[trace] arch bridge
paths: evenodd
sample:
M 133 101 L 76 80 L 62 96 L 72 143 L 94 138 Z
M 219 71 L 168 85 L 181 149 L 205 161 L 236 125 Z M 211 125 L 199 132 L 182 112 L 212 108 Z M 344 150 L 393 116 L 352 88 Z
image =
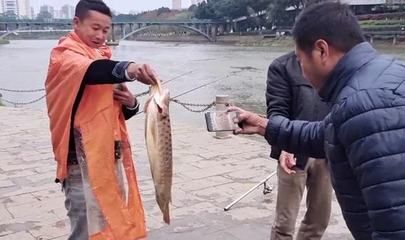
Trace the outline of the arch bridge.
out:
M 223 21 L 197 20 L 188 20 L 184 21 L 170 20 L 150 20 L 146 21 L 124 22 L 113 22 L 110 40 L 114 41 L 122 39 L 126 39 L 133 35 L 135 35 L 151 29 L 157 26 L 168 26 L 186 30 L 202 36 L 209 41 L 216 41 L 216 36 L 222 33 L 231 31 L 232 27 L 232 23 Z M 25 31 L 38 32 L 42 31 L 46 32 L 55 31 L 68 31 L 72 29 L 72 21 L 55 21 L 49 22 L 27 21 L 15 21 L 13 22 L 0 22 L 0 32 L 9 35 L 13 33 L 11 32 L 17 33 L 24 30 Z

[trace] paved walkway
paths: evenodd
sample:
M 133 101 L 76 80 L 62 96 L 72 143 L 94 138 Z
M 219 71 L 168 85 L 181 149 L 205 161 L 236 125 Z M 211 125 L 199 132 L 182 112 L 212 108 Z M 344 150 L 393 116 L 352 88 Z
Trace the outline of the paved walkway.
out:
M 175 170 L 173 192 L 172 223 L 169 227 L 163 224 L 162 217 L 154 198 L 154 192 L 143 137 L 143 120 L 141 116 L 128 121 L 136 162 L 147 218 L 149 233 L 149 240 L 191 240 L 209 239 L 214 240 L 269 240 L 270 227 L 274 214 L 276 192 L 263 196 L 261 187 L 236 205 L 228 212 L 224 212 L 223 208 L 238 196 L 245 192 L 276 169 L 276 162 L 268 159 L 269 146 L 258 138 L 235 137 L 225 140 L 219 140 L 214 138 L 202 128 L 197 129 L 181 122 L 181 120 L 173 119 L 173 132 L 174 166 Z M 55 172 L 55 165 L 51 151 L 47 117 L 44 112 L 26 109 L 6 108 L 1 107 L 0 112 L 0 240 L 67 239 L 69 227 L 64 206 L 64 197 L 59 185 L 53 183 Z M 334 199 L 332 217 L 324 239 L 331 240 L 338 240 L 352 239 L 342 219 L 339 207 Z M 275 184 L 276 177 L 268 182 Z M 304 214 L 301 210 L 299 218 Z

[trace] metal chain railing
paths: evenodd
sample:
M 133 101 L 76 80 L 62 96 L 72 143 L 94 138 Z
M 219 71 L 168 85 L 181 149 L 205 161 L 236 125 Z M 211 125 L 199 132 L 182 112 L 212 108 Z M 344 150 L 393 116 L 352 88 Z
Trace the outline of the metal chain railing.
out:
M 148 95 L 150 92 L 150 90 L 147 90 L 147 91 L 139 93 L 134 95 L 136 97 L 142 97 Z
M 197 113 L 201 113 L 206 111 L 210 109 L 216 105 L 214 101 L 213 103 L 206 104 L 186 103 L 176 99 L 171 99 L 171 101 L 181 106 L 185 109 L 191 112 Z M 40 97 L 30 101 L 26 102 L 13 101 L 2 98 L 0 93 L 0 98 L 2 102 L 12 105 L 17 106 L 23 106 L 32 104 L 36 103 L 40 101 L 46 97 L 46 95 L 44 95 Z M 37 92 L 42 91 L 41 89 L 27 90 L 15 90 L 0 88 L 0 90 L 9 92 L 22 93 L 33 92 Z M 136 97 L 140 97 L 148 95 L 150 91 L 149 90 L 135 95 Z
M 216 105 L 216 103 L 214 102 L 207 104 L 200 104 L 188 103 L 182 102 L 176 99 L 171 99 L 171 101 L 177 104 L 178 104 L 187 110 L 191 112 L 197 113 L 201 113 L 206 111 L 210 109 Z M 199 108 L 200 109 L 195 109 L 195 108 Z
M 179 97 L 188 93 L 196 90 L 210 84 L 229 77 L 230 76 L 225 76 L 227 77 L 221 78 L 203 85 L 172 98 L 169 100 L 181 106 L 185 109 L 191 112 L 197 113 L 201 113 L 206 111 L 210 109 L 217 104 L 214 102 L 207 104 L 202 104 L 190 103 L 182 102 L 174 98 Z M 46 94 L 36 99 L 27 102 L 23 102 L 13 101 L 2 98 L 2 94 L 0 92 L 0 101 L 9 104 L 16 106 L 21 106 L 33 104 L 40 101 L 46 97 Z M 33 93 L 45 91 L 44 87 L 40 89 L 22 90 L 12 89 L 0 88 L 0 91 L 6 92 L 19 93 Z M 145 91 L 134 95 L 136 97 L 142 97 L 150 94 L 150 89 Z M 167 81 L 163 82 L 163 84 L 170 82 L 190 73 L 194 71 L 190 71 Z
M 8 92 L 19 93 L 32 93 L 45 91 L 45 89 L 41 88 L 43 89 L 38 89 L 24 90 L 8 89 L 4 88 L 0 88 L 0 91 Z
M 33 104 L 40 101 L 46 97 L 46 95 L 44 95 L 39 98 L 26 102 L 20 102 L 12 101 L 2 98 L 0 98 L 0 101 L 16 106 L 21 106 Z
M 201 113 L 206 111 L 210 109 L 216 105 L 216 103 L 214 102 L 207 104 L 202 104 L 190 103 L 182 102 L 179 100 L 175 99 L 171 99 L 171 102 L 173 102 L 181 106 L 185 109 L 191 112 L 196 113 Z M 4 103 L 10 104 L 16 106 L 23 106 L 32 104 L 36 103 L 40 101 L 46 97 L 46 95 L 43 95 L 43 96 L 27 102 L 21 102 L 8 100 L 1 97 L 0 98 Z M 144 92 L 136 95 L 136 97 L 139 97 L 147 95 L 150 91 L 146 91 Z

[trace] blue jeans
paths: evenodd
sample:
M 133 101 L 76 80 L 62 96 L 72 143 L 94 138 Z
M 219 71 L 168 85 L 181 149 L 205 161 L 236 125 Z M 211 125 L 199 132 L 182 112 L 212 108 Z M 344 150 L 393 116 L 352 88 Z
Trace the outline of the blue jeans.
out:
M 91 190 L 88 179 L 87 170 L 87 166 L 82 154 L 78 152 L 79 164 L 68 166 L 68 175 L 65 181 L 65 187 L 64 185 L 66 199 L 65 200 L 65 206 L 67 210 L 67 214 L 70 220 L 71 228 L 71 232 L 68 240 L 88 240 L 90 235 L 92 235 L 102 231 L 107 225 L 106 221 Z M 122 172 L 122 159 L 118 159 L 116 162 L 116 174 L 118 179 L 121 192 L 121 197 L 126 200 L 127 197 Z
M 81 172 L 79 165 L 71 165 L 68 169 L 68 176 L 65 181 L 65 187 L 64 185 L 66 199 L 65 200 L 65 205 L 70 222 L 71 226 L 71 231 L 68 240 L 88 240 L 89 238 L 88 232 L 87 217 L 86 202 L 83 189 L 83 184 Z

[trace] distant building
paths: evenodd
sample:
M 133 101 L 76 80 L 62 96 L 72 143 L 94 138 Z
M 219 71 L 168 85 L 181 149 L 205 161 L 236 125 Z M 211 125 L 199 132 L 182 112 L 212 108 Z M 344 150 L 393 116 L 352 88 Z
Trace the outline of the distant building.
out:
M 55 15 L 55 11 L 54 7 L 47 5 L 42 5 L 38 14 L 37 15 L 37 19 L 43 21 L 49 22 L 53 20 Z M 58 14 L 57 11 L 56 14 Z
M 49 13 L 53 16 L 55 11 L 54 8 L 54 7 L 47 5 L 42 5 L 40 8 L 40 13 L 44 13 L 45 12 Z
M 17 0 L 2 0 L 1 4 L 2 10 L 3 13 L 14 14 L 17 16 L 19 16 L 19 12 L 18 7 Z
M 72 19 L 74 16 L 75 12 L 75 8 L 73 6 L 69 5 L 64 5 L 63 7 L 62 5 L 61 12 L 61 18 L 66 19 Z
M 18 16 L 21 18 L 27 18 L 31 19 L 32 17 L 31 11 L 30 0 L 17 0 Z
M 52 14 L 54 19 L 61 19 L 62 18 L 61 11 L 62 10 L 56 10 L 58 9 L 54 10 L 53 14 Z
M 182 0 L 172 0 L 172 9 L 177 10 L 183 9 L 182 8 Z
M 346 3 L 350 5 L 355 5 L 359 6 L 364 5 L 375 5 L 392 4 L 405 4 L 405 0 L 342 0 L 340 1 Z
M 30 18 L 32 17 L 30 9 L 30 0 L 0 0 L 0 13 L 4 13 L 13 14 L 19 18 Z

